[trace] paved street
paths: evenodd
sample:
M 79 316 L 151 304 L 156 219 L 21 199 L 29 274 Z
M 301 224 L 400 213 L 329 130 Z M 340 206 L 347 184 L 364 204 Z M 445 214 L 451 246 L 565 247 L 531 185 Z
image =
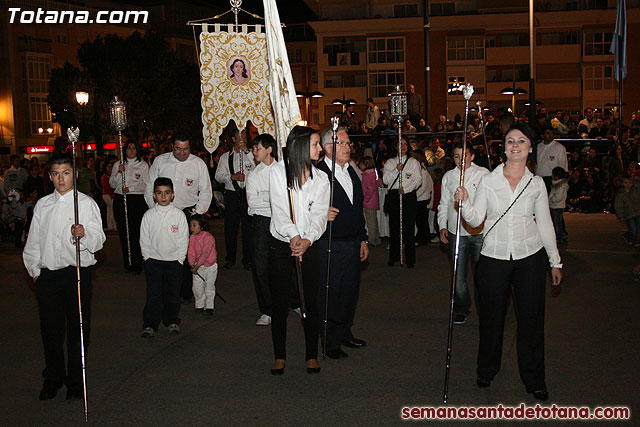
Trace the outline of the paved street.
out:
M 361 293 L 354 333 L 369 343 L 365 349 L 345 349 L 350 356 L 344 360 L 320 360 L 321 374 L 306 375 L 302 328 L 294 313 L 289 317 L 287 366 L 282 378 L 269 375 L 273 357 L 269 327 L 254 326 L 259 315 L 250 273 L 238 267 L 221 272 L 216 285 L 229 304 L 216 300 L 215 315 L 208 319 L 194 313 L 192 306 L 182 306 L 182 334 L 173 337 L 162 327 L 154 340 L 139 338 L 145 294 L 145 278 L 123 273 L 117 236 L 109 235 L 98 265 L 94 268 L 93 321 L 87 368 L 90 426 L 220 425 L 401 425 L 400 411 L 403 406 L 439 406 L 442 402 L 448 316 L 449 267 L 446 252 L 438 245 L 417 248 L 417 267 L 413 270 L 387 267 L 385 246 L 374 248 L 362 275 Z M 623 226 L 611 215 L 565 214 L 571 241 L 561 249 L 565 279 L 560 297 L 554 298 L 547 292 L 546 331 L 547 383 L 551 397 L 549 403 L 594 407 L 599 405 L 630 406 L 632 414 L 640 409 L 638 370 L 640 318 L 636 310 L 640 295 L 640 283 L 634 282 L 631 269 L 640 259 L 638 247 L 628 248 L 622 238 Z M 83 424 L 82 402 L 65 402 L 63 388 L 54 401 L 39 402 L 43 358 L 34 288 L 22 264 L 20 253 L 7 243 L 0 244 L 3 297 L 0 302 L 2 316 L 0 364 L 4 367 L 0 390 L 0 425 L 43 425 L 70 426 Z M 507 315 L 502 369 L 488 390 L 479 390 L 474 383 L 479 320 L 474 312 L 465 325 L 455 326 L 450 388 L 450 405 L 537 404 L 525 391 L 518 374 L 515 347 L 515 320 L 512 308 Z M 221 260 L 225 254 L 221 219 L 212 224 Z

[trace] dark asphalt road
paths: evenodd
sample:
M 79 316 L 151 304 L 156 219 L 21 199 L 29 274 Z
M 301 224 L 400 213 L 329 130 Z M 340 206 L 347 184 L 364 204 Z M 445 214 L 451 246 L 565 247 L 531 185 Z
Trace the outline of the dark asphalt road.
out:
M 109 236 L 99 264 L 94 269 L 93 322 L 87 367 L 90 426 L 223 425 L 399 425 L 402 406 L 439 406 L 442 402 L 448 316 L 449 266 L 446 253 L 437 245 L 417 248 L 418 261 L 415 270 L 387 267 L 385 247 L 375 247 L 362 275 L 361 297 L 353 333 L 370 343 L 365 349 L 346 349 L 349 359 L 321 361 L 322 373 L 312 376 L 305 372 L 302 329 L 296 316 L 289 316 L 287 368 L 282 378 L 269 375 L 273 355 L 269 328 L 255 326 L 258 313 L 250 272 L 237 268 L 222 271 L 216 286 L 230 303 L 217 302 L 214 317 L 205 319 L 183 304 L 182 334 L 170 337 L 164 328 L 153 341 L 139 338 L 145 293 L 144 277 L 127 275 L 122 271 L 117 236 Z M 555 299 L 547 292 L 546 331 L 547 382 L 551 397 L 549 404 L 587 406 L 630 406 L 632 413 L 640 409 L 638 366 L 640 318 L 636 311 L 640 295 L 640 283 L 634 283 L 630 268 L 640 260 L 640 248 L 627 248 L 622 239 L 623 226 L 611 215 L 566 214 L 570 243 L 561 249 L 565 279 L 561 295 Z M 0 426 L 41 425 L 69 426 L 83 424 L 82 402 L 65 402 L 63 388 L 54 401 L 38 401 L 43 363 L 36 302 L 32 284 L 22 265 L 20 253 L 5 242 L 0 245 L 3 297 L 0 302 L 2 316 L 0 364 L 4 367 L 0 388 Z M 455 327 L 450 389 L 450 406 L 538 403 L 526 393 L 518 375 L 515 348 L 515 321 L 512 309 L 507 315 L 502 369 L 488 390 L 475 387 L 475 363 L 478 334 L 478 319 L 474 313 L 466 324 Z M 221 259 L 225 253 L 220 219 L 213 226 Z

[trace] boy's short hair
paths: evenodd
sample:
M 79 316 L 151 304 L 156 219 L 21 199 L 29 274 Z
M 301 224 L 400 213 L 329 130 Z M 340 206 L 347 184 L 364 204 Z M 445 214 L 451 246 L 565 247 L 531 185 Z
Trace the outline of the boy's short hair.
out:
M 271 157 L 277 160 L 278 158 L 277 153 L 278 155 L 278 150 L 276 141 L 272 135 L 264 133 L 257 136 L 251 143 L 251 147 L 252 147 L 260 143 L 264 149 L 272 148 Z
M 199 214 L 195 214 L 190 217 L 190 221 L 196 221 L 199 223 L 201 231 L 208 231 L 209 228 L 208 219 L 205 215 Z
M 61 153 L 57 153 L 52 156 L 48 163 L 48 167 L 50 168 L 54 165 L 66 164 L 73 165 L 73 161 L 71 155 L 67 152 L 63 152 Z
M 626 173 L 622 176 L 622 180 L 628 180 L 633 182 L 633 179 L 631 174 L 627 172 L 628 173 Z
M 474 150 L 473 145 L 470 141 L 467 141 L 465 145 L 466 145 L 466 150 L 471 153 L 474 154 Z M 454 144 L 453 150 L 454 149 L 463 149 L 463 142 L 460 140 Z
M 173 192 L 174 188 L 173 183 L 171 179 L 167 177 L 158 177 L 154 182 L 154 192 L 158 187 L 163 186 L 165 186 L 170 187 Z
M 561 179 L 566 178 L 567 176 L 567 174 L 564 168 L 558 166 L 552 169 L 552 176 L 555 176 Z

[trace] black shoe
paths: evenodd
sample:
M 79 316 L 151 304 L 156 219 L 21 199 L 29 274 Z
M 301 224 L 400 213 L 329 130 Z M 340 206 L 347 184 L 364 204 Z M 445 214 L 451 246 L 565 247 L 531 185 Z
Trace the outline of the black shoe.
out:
M 310 374 L 316 374 L 320 373 L 321 368 L 320 367 L 310 368 L 312 367 L 307 367 L 307 373 Z
M 203 314 L 206 318 L 207 317 L 213 316 L 214 313 L 214 309 L 204 309 Z
M 413 269 L 415 267 L 414 264 L 407 264 L 407 268 L 409 269 Z
M 549 398 L 549 394 L 547 390 L 546 389 L 544 390 L 535 391 L 533 394 L 534 398 L 541 401 L 547 401 Z
M 226 262 L 225 263 L 222 268 L 225 269 L 229 269 L 233 267 L 235 263 L 228 261 Z
M 278 375 L 283 375 L 285 367 L 283 366 L 282 368 L 272 369 L 270 371 L 271 375 L 277 376 Z
M 251 270 L 252 268 L 252 264 L 250 263 L 244 263 L 243 265 L 246 270 Z
M 466 317 L 464 314 L 460 313 L 456 314 L 455 315 L 453 321 L 454 324 L 464 324 L 466 321 Z
M 477 384 L 479 388 L 487 388 L 490 386 L 491 382 L 492 381 L 479 377 L 478 377 L 476 381 Z
M 51 400 L 55 398 L 57 393 L 58 389 L 60 389 L 62 385 L 49 380 L 45 380 L 42 388 L 39 395 L 39 400 Z
M 84 395 L 82 390 L 72 390 L 68 389 L 66 395 L 66 400 L 82 400 L 84 399 Z
M 339 349 L 327 350 L 326 353 L 326 357 L 328 357 L 332 359 L 343 359 L 348 357 L 348 354 L 343 351 L 342 349 L 338 348 Z
M 199 313 L 203 313 L 205 312 L 205 308 L 197 308 L 196 307 L 195 312 Z
M 355 338 L 352 338 L 352 339 L 344 341 L 341 343 L 344 345 L 351 348 L 361 348 L 366 347 L 367 343 L 363 340 Z

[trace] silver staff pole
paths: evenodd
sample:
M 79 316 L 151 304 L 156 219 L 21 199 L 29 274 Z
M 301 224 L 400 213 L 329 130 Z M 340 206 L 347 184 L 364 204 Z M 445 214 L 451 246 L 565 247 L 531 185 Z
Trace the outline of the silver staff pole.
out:
M 332 242 L 332 227 L 333 221 L 329 221 L 328 226 L 327 273 L 324 311 L 323 338 L 323 348 L 322 353 L 323 359 L 325 359 L 326 349 L 328 314 L 328 306 L 330 282 Z M 332 135 L 332 149 L 330 189 L 330 199 L 329 206 L 332 208 L 333 204 L 335 177 L 336 152 L 337 144 L 337 133 L 339 125 L 339 117 L 332 117 L 331 120 L 333 134 Z
M 116 95 L 110 105 L 110 112 L 111 124 L 118 132 L 119 143 L 120 163 L 125 169 L 121 174 L 122 178 L 122 186 L 125 222 L 128 262 L 129 268 L 132 268 L 132 263 L 130 237 L 127 200 L 127 194 L 124 190 L 126 186 L 126 180 L 125 176 L 126 169 L 126 159 L 123 151 L 122 132 L 126 127 L 127 123 L 126 118 L 126 110 L 124 102 L 120 101 Z
M 85 423 L 88 421 L 88 412 L 87 397 L 86 376 L 84 343 L 83 322 L 81 296 L 81 275 L 80 270 L 81 266 L 80 243 L 80 238 L 75 236 L 76 262 L 77 290 L 80 336 L 80 347 L 82 371 L 84 410 Z M 73 180 L 74 214 L 74 225 L 79 225 L 79 220 L 78 198 L 77 181 L 76 152 L 76 144 L 80 132 L 78 128 L 68 128 L 67 135 L 72 145 L 72 158 Z
M 491 163 L 491 159 L 489 149 L 487 138 L 485 125 L 483 116 L 482 112 L 481 101 L 477 101 L 476 104 L 478 108 L 478 112 L 480 120 L 483 137 L 486 153 L 488 164 L 488 171 L 492 171 Z
M 396 119 L 398 123 L 398 164 L 402 166 L 402 153 L 401 155 L 402 139 L 401 124 L 403 117 L 406 117 L 408 113 L 407 98 L 407 93 L 400 91 L 400 86 L 396 86 L 396 90 L 391 95 L 391 116 Z M 404 252 L 403 219 L 403 194 L 400 194 L 400 191 L 403 187 L 403 171 L 402 168 L 399 172 L 398 190 L 399 202 L 399 216 L 400 226 L 399 230 L 400 236 L 400 265 L 404 266 Z
M 457 271 L 459 256 L 462 213 L 462 203 L 458 201 L 457 208 L 456 235 L 455 248 L 455 253 L 453 262 L 451 283 L 449 320 L 447 348 L 446 365 L 445 380 L 443 396 L 443 403 L 446 404 L 448 400 L 448 392 L 451 357 L 453 325 L 455 294 L 455 288 L 457 276 Z M 460 176 L 459 187 L 464 186 L 464 179 L 466 163 L 466 154 L 467 128 L 469 109 L 469 101 L 473 94 L 474 90 L 472 85 L 467 83 L 463 89 L 463 95 L 466 101 L 463 137 L 462 144 L 462 155 L 460 167 Z

